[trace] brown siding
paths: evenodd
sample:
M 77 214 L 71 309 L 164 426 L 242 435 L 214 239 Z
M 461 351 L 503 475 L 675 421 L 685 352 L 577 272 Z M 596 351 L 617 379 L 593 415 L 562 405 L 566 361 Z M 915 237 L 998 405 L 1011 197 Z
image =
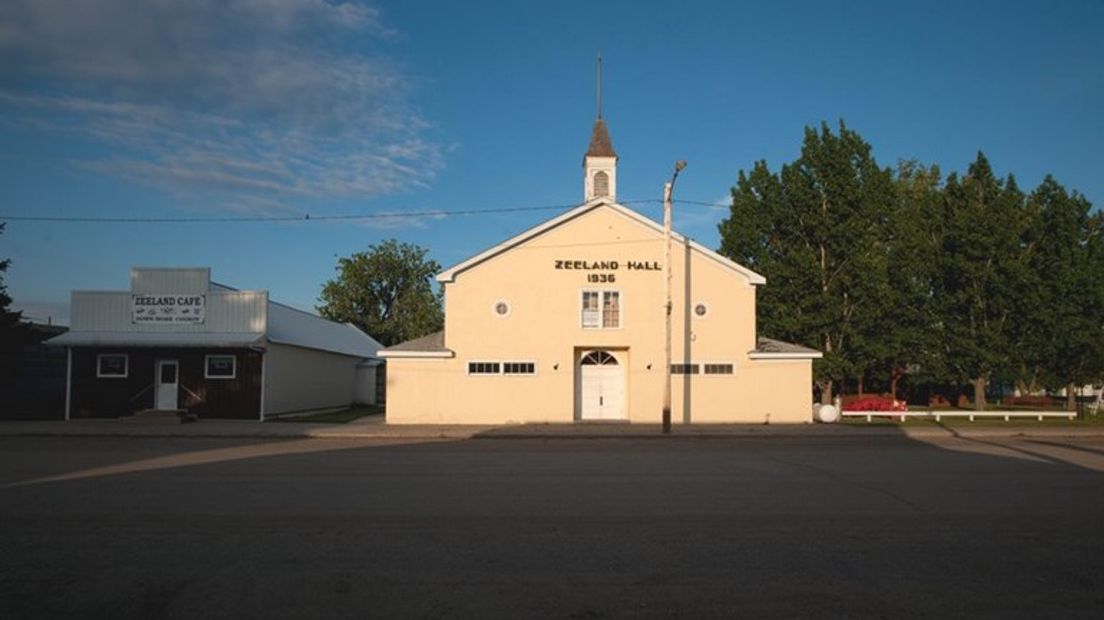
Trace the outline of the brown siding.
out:
M 205 418 L 259 419 L 261 387 L 262 353 L 246 349 L 155 348 L 73 348 L 72 364 L 71 418 L 116 417 L 128 415 L 154 407 L 154 384 L 156 360 L 177 360 L 179 364 L 180 393 L 178 397 L 179 407 Z M 128 376 L 124 378 L 96 378 L 96 355 L 104 353 L 124 353 L 128 355 Z M 210 354 L 237 355 L 236 377 L 232 379 L 204 379 L 205 356 Z

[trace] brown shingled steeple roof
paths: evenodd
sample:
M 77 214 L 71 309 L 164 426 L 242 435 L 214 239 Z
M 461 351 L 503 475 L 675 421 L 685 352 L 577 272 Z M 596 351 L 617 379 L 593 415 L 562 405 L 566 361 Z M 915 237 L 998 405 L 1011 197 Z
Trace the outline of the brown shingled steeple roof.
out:
M 616 151 L 615 153 L 605 122 L 601 117 L 596 119 L 593 129 L 591 141 L 585 156 L 590 157 L 617 157 Z

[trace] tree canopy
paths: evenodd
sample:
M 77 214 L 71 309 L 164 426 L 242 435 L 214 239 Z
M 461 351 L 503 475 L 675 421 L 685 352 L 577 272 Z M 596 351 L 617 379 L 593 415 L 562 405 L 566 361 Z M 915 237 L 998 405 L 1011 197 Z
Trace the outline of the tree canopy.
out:
M 14 312 L 9 309 L 12 302 L 12 298 L 8 295 L 6 283 L 4 279 L 6 273 L 11 263 L 11 259 L 0 260 L 0 341 L 7 342 L 18 328 L 20 324 L 22 316 L 22 312 Z M 0 235 L 2 235 L 7 224 L 0 221 Z
M 1029 195 L 1020 190 L 1013 176 L 997 177 L 985 155 L 979 152 L 964 174 L 952 173 L 943 180 L 939 167 L 902 160 L 895 170 L 878 166 L 868 143 L 841 121 L 836 134 L 826 125 L 806 129 L 800 157 L 775 173 L 762 160 L 738 174 L 729 216 L 720 225 L 721 253 L 767 276 L 769 284 L 759 292 L 758 316 L 761 333 L 819 348 L 825 356 L 815 364 L 815 380 L 825 402 L 843 381 L 862 390 L 869 381 L 896 393 L 899 380 L 908 376 L 913 383 L 971 386 L 976 407 L 984 407 L 986 389 L 996 380 L 1026 392 L 1078 385 L 1104 379 L 1104 235 L 1104 219 L 1081 194 L 1068 192 L 1050 175 Z
M 874 316 L 885 283 L 887 218 L 894 198 L 892 172 L 878 166 L 871 154 L 870 145 L 841 122 L 837 135 L 824 123 L 818 131 L 807 127 L 800 159 L 783 166 L 779 175 L 770 172 L 765 161 L 757 162 L 749 175 L 741 171 L 733 196 L 731 216 L 721 223 L 721 253 L 767 275 L 773 283 L 760 291 L 759 320 L 763 333 L 820 347 L 825 357 L 816 364 L 816 379 L 825 401 L 831 400 L 833 382 L 871 360 L 877 354 L 855 355 L 851 352 L 878 346 L 873 339 L 862 340 L 863 332 L 854 325 L 860 315 Z
M 336 278 L 325 283 L 320 298 L 319 312 L 323 317 L 354 324 L 386 347 L 440 330 L 443 325 L 442 298 L 432 287 L 432 278 L 441 268 L 437 262 L 426 258 L 427 250 L 415 245 L 390 239 L 369 247 L 369 249 L 338 260 Z

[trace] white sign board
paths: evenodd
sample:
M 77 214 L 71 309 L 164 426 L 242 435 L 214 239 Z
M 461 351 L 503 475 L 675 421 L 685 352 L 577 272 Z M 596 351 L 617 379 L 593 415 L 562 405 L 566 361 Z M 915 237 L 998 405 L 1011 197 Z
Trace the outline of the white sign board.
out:
M 150 295 L 132 295 L 131 311 L 133 323 L 182 324 L 180 323 L 201 324 L 205 319 L 205 295 L 148 294 Z

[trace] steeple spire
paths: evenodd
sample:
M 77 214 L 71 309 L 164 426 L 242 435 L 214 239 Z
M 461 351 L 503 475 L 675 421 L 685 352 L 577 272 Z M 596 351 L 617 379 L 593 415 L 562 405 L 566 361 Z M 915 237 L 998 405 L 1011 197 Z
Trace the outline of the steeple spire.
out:
M 616 164 L 618 157 L 613 147 L 606 124 L 602 116 L 602 104 L 601 81 L 602 59 L 599 51 L 596 62 L 596 116 L 589 145 L 584 157 L 584 199 L 588 201 L 598 198 L 616 199 Z
M 600 52 L 598 52 L 596 64 L 596 119 L 601 120 L 602 118 L 602 104 L 601 81 L 602 58 Z

